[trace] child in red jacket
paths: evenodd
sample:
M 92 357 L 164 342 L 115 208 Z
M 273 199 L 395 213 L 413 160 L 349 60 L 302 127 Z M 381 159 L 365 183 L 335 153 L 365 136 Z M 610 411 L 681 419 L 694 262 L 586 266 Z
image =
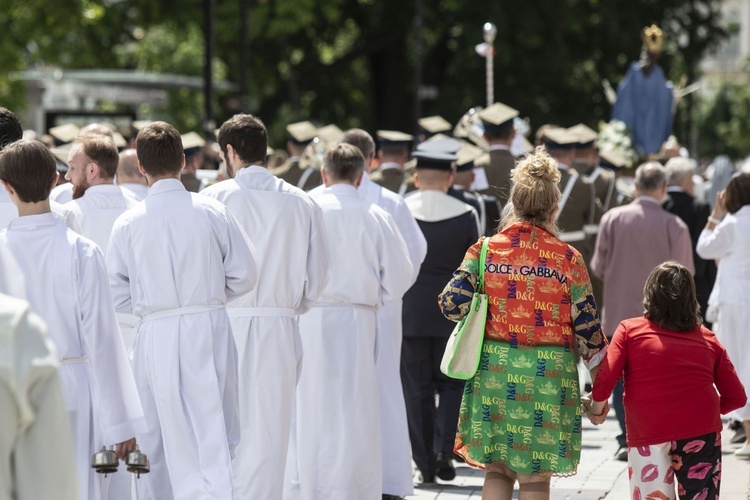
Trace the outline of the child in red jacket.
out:
M 667 262 L 656 267 L 647 279 L 644 289 L 645 316 L 622 321 L 615 332 L 594 384 L 589 415 L 592 423 L 601 423 L 608 409 L 607 401 L 617 381 L 624 375 L 626 420 L 630 487 L 633 499 L 650 498 L 675 499 L 675 482 L 680 498 L 718 499 L 721 473 L 721 415 L 744 406 L 747 400 L 745 391 L 725 350 L 711 331 L 702 327 L 692 274 L 683 266 L 674 262 Z

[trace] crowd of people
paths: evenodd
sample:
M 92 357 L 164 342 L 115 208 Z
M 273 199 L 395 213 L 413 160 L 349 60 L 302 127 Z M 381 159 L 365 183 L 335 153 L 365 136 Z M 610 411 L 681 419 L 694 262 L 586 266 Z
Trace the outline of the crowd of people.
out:
M 483 133 L 479 145 L 451 136 L 452 126 L 439 116 L 422 119 L 419 138 L 399 131 L 320 130 L 308 121 L 289 125 L 289 157 L 283 161 L 269 148 L 265 123 L 249 113 L 234 115 L 216 131 L 219 173 L 202 172 L 206 142 L 160 121 L 140 124 L 129 149 L 105 124 L 88 124 L 57 148 L 23 136 L 22 125 L 11 111 L 0 107 L 0 321 L 0 391 L 2 422 L 0 473 L 9 477 L 4 498 L 124 499 L 400 499 L 412 494 L 414 486 L 454 480 L 457 460 L 486 471 L 483 499 L 510 499 L 517 481 L 521 500 L 549 498 L 550 477 L 577 473 L 584 413 L 595 425 L 607 418 L 610 397 L 622 429 L 617 456 L 633 467 L 632 496 L 719 498 L 722 415 L 735 411 L 739 436 L 750 435 L 750 412 L 744 388 L 750 384 L 750 365 L 742 329 L 749 311 L 742 292 L 750 282 L 749 222 L 750 174 L 732 172 L 716 161 L 710 189 L 697 189 L 695 164 L 678 150 L 636 168 L 632 194 L 621 190 L 622 157 L 597 149 L 597 133 L 584 125 L 540 127 L 534 148 L 516 135 L 517 110 L 498 102 L 478 113 Z M 468 312 L 482 264 L 489 307 L 478 371 L 468 382 L 441 373 L 440 362 L 453 328 Z M 150 459 L 150 472 L 136 479 L 123 469 L 104 478 L 91 468 L 91 456 L 105 446 L 123 460 L 138 449 Z M 61 465 L 40 479 L 36 464 L 52 452 Z M 578 373 L 581 362 L 590 374 L 593 393 L 583 395 Z M 488 237 L 487 260 L 480 265 L 480 250 Z M 750 458 L 750 441 L 736 455 Z M 660 482 L 643 479 L 658 469 Z M 705 201 L 695 194 L 716 193 Z

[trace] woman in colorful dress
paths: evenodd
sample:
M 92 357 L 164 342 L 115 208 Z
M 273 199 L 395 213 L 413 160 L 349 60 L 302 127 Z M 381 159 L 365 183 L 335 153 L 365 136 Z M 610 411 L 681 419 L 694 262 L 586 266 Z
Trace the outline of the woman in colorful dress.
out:
M 722 423 L 720 415 L 744 406 L 747 400 L 743 386 L 726 351 L 711 331 L 702 326 L 693 278 L 690 270 L 675 262 L 665 262 L 654 269 L 647 279 L 644 289 L 644 315 L 621 322 L 615 332 L 594 384 L 590 413 L 596 414 L 603 409 L 616 383 L 624 374 L 627 439 L 631 498 L 672 500 L 676 498 L 675 485 L 680 499 L 714 500 L 719 498 L 721 471 L 721 433 Z M 602 423 L 602 418 L 590 417 L 594 424 Z
M 576 473 L 581 451 L 581 413 L 576 356 L 577 351 L 595 379 L 598 364 L 606 352 L 606 338 L 602 333 L 586 267 L 579 252 L 556 237 L 555 219 L 561 194 L 558 185 L 560 177 L 556 162 L 541 148 L 523 160 L 513 169 L 509 208 L 501 223 L 502 230 L 490 238 L 485 266 L 485 291 L 490 299 L 479 370 L 466 384 L 459 416 L 455 450 L 469 465 L 486 470 L 482 499 L 504 500 L 512 498 L 515 481 L 519 482 L 519 500 L 548 499 L 551 476 L 568 476 Z M 440 296 L 440 305 L 446 318 L 457 321 L 466 316 L 477 282 L 482 239 L 469 249 L 462 264 Z

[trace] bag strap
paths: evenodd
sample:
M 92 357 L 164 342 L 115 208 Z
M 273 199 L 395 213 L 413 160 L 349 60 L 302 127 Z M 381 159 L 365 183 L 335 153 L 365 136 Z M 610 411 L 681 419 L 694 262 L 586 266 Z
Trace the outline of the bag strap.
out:
M 478 293 L 484 293 L 484 278 L 486 258 L 490 237 L 485 237 L 482 245 L 480 257 L 478 278 Z

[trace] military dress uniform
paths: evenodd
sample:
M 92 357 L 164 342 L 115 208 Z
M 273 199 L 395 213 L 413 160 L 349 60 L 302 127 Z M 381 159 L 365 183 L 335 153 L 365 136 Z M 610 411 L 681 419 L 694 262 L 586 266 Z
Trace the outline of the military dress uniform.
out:
M 400 131 L 386 130 L 378 130 L 376 134 L 378 145 L 380 155 L 389 158 L 382 161 L 379 167 L 369 175 L 369 179 L 383 187 L 403 196 L 407 192 L 405 167 L 400 163 L 390 160 L 391 157 L 406 156 L 414 140 L 413 136 Z
M 380 167 L 369 175 L 369 179 L 383 187 L 392 191 L 404 195 L 400 192 L 405 181 L 405 176 L 399 165 L 394 163 L 387 163 L 380 166 Z
M 515 159 L 510 150 L 510 145 L 513 139 L 513 132 L 504 144 L 490 144 L 488 154 L 475 161 L 477 169 L 484 169 L 489 187 L 479 190 L 480 194 L 495 196 L 503 207 L 509 198 L 511 185 L 510 172 L 515 166 Z M 485 135 L 496 133 L 508 133 L 514 126 L 514 119 L 519 115 L 518 111 L 501 103 L 495 103 L 479 113 L 479 117 L 484 125 Z
M 320 170 L 310 165 L 301 165 L 299 155 L 293 155 L 277 168 L 270 170 L 270 173 L 290 184 L 306 191 L 310 190 L 322 184 L 322 177 Z M 290 124 L 286 128 L 290 138 L 290 143 L 298 148 L 306 148 L 318 135 L 318 129 L 309 121 Z

